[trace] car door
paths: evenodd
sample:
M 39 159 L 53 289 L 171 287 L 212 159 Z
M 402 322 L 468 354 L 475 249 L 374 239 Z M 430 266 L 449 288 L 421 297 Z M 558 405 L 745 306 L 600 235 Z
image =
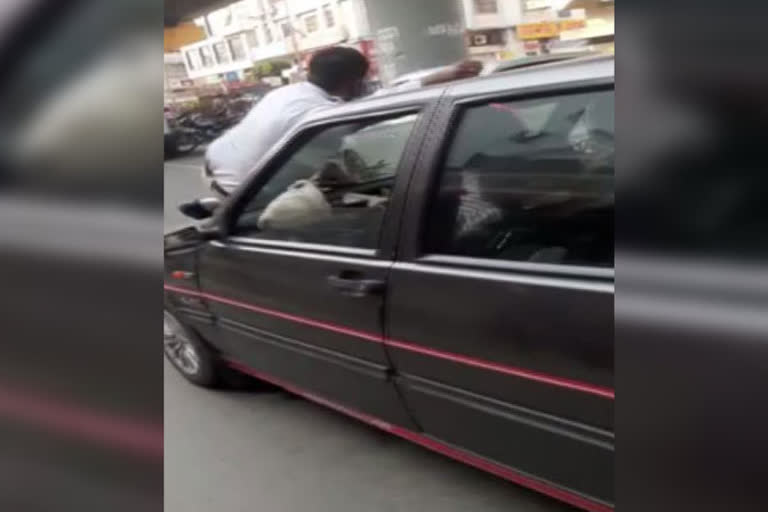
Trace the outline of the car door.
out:
M 301 132 L 261 170 L 247 191 L 230 207 L 225 236 L 207 243 L 199 253 L 199 285 L 217 322 L 212 342 L 231 365 L 265 377 L 289 384 L 340 405 L 398 425 L 413 426 L 390 379 L 390 367 L 382 342 L 383 297 L 392 261 L 392 243 L 382 242 L 389 230 L 396 229 L 403 204 L 403 194 L 418 146 L 425 114 L 410 108 L 383 115 L 379 113 L 312 125 Z M 374 162 L 366 147 L 386 148 L 376 152 Z M 394 119 L 396 129 L 388 128 Z
M 601 83 L 574 90 L 538 90 L 524 96 L 498 96 L 479 99 L 446 99 L 436 124 L 444 123 L 446 138 L 423 150 L 418 167 L 426 172 L 415 175 L 409 193 L 398 259 L 391 272 L 387 302 L 387 346 L 408 406 L 425 433 L 452 446 L 459 446 L 497 465 L 498 472 L 592 510 L 605 510 L 613 500 L 613 87 Z

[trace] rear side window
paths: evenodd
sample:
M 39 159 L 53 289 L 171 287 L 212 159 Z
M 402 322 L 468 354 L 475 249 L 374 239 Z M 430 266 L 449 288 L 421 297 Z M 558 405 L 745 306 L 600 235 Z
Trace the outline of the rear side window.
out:
M 441 169 L 437 190 L 431 205 L 426 233 L 427 252 L 483 258 L 555 264 L 612 267 L 614 240 L 614 91 L 599 91 L 511 102 L 492 102 L 468 108 L 462 114 Z

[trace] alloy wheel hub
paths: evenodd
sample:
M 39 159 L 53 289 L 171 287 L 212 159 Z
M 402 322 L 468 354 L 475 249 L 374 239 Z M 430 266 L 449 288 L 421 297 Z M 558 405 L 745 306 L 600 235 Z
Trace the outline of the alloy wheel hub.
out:
M 184 331 L 183 327 L 170 315 L 167 312 L 164 316 L 164 349 L 167 355 L 178 368 L 185 373 L 191 375 L 195 374 L 199 371 L 200 365 L 199 357 L 195 348 Z

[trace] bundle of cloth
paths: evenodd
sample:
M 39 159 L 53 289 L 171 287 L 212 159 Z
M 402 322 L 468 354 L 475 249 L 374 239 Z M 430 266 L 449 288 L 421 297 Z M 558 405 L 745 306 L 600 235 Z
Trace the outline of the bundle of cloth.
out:
M 332 206 L 328 195 L 339 187 L 359 184 L 359 179 L 356 173 L 349 171 L 340 159 L 330 159 L 324 164 L 323 168 L 308 179 L 297 180 L 267 205 L 257 221 L 257 225 L 260 230 L 275 229 L 296 229 L 329 218 L 332 214 Z M 389 198 L 384 195 L 375 195 L 350 192 L 341 195 L 338 207 L 360 206 L 367 207 L 383 206 Z

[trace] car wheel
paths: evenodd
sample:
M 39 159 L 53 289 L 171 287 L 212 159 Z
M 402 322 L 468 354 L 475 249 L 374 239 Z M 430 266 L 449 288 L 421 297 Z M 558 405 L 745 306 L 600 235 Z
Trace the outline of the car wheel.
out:
M 164 314 L 164 351 L 167 358 L 180 373 L 188 380 L 200 386 L 211 387 L 215 386 L 218 381 L 217 368 L 218 362 L 211 350 L 198 338 L 196 334 L 179 322 L 173 314 L 165 309 Z
M 166 357 L 181 374 L 188 380 L 197 385 L 210 388 L 219 387 L 241 389 L 250 389 L 265 386 L 254 378 L 228 367 L 219 359 L 214 351 L 193 331 L 184 325 L 168 310 L 164 310 L 164 352 Z

